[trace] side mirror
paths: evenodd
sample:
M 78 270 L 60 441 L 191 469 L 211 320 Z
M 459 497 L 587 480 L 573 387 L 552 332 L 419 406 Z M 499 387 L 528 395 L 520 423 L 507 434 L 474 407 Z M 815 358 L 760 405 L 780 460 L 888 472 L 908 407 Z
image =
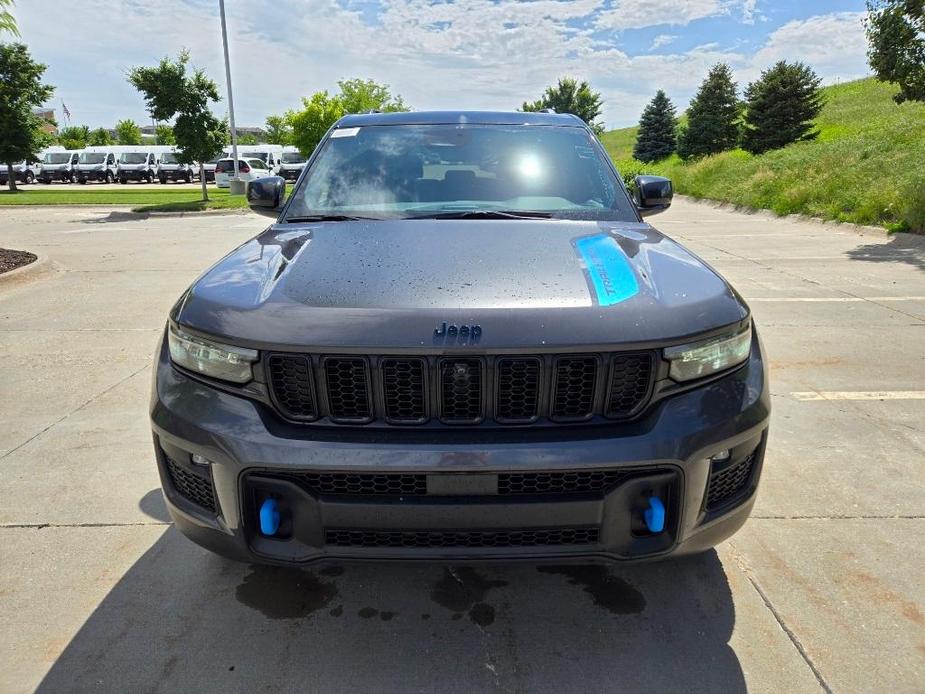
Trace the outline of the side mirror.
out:
M 275 176 L 270 176 L 247 182 L 246 198 L 250 209 L 257 213 L 275 218 L 279 215 L 285 198 L 285 179 Z
M 634 198 L 638 212 L 643 217 L 661 212 L 668 209 L 671 205 L 673 194 L 673 188 L 670 179 L 658 176 L 640 175 L 634 178 Z

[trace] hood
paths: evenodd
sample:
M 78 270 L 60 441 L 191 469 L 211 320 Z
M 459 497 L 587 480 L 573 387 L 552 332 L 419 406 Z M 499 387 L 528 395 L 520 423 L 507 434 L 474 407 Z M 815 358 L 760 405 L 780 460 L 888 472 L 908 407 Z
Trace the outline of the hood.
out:
M 684 248 L 646 224 L 549 220 L 407 220 L 274 225 L 218 262 L 188 290 L 174 308 L 172 317 L 183 325 L 251 347 L 388 348 L 468 346 L 477 341 L 482 349 L 508 349 L 660 344 L 742 321 L 749 313 L 742 299 L 714 270 Z M 452 330 L 453 326 L 480 326 L 476 339 Z

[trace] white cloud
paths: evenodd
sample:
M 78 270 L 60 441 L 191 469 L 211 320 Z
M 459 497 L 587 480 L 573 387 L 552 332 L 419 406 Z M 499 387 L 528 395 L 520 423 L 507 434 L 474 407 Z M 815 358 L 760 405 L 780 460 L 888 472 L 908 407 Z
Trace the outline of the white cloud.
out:
M 695 20 L 727 12 L 727 6 L 725 0 L 619 0 L 614 7 L 600 14 L 595 25 L 601 29 L 613 29 L 618 30 L 656 26 L 664 24 L 675 25 L 685 25 Z
M 757 0 L 745 0 L 742 4 L 742 22 L 745 24 L 754 24 L 757 13 Z
M 826 15 L 781 25 L 754 56 L 726 45 L 704 44 L 683 53 L 628 55 L 618 38 L 601 39 L 592 29 L 597 18 L 615 10 L 602 0 L 540 0 L 522 3 L 511 0 L 473 0 L 433 4 L 427 0 L 384 0 L 373 22 L 358 10 L 332 0 L 295 0 L 289 3 L 265 3 L 256 14 L 247 3 L 227 3 L 237 122 L 243 125 L 261 125 L 266 115 L 298 106 L 300 97 L 321 89 L 335 90 L 338 79 L 366 76 L 388 84 L 415 108 L 477 108 L 509 110 L 538 97 L 546 86 L 565 74 L 588 80 L 604 96 L 604 121 L 610 128 L 632 123 L 657 88 L 665 88 L 679 109 L 683 109 L 711 65 L 722 60 L 732 66 L 741 85 L 779 58 L 804 60 L 827 79 L 865 75 L 865 45 L 858 12 Z M 133 65 L 150 64 L 187 46 L 194 62 L 225 88 L 216 3 L 186 0 L 179 10 L 177 4 L 98 0 L 63 4 L 54 0 L 31 0 L 15 8 L 23 34 L 36 58 L 49 65 L 48 81 L 58 86 L 53 104 L 59 111 L 62 98 L 79 124 L 109 125 L 126 116 L 147 123 L 142 97 L 125 81 L 125 71 Z M 665 22 L 683 24 L 712 11 L 739 22 L 754 5 L 748 0 L 632 0 L 622 23 Z M 110 28 L 105 41 L 83 42 L 75 52 L 74 37 L 98 35 L 101 20 Z M 670 33 L 657 36 L 650 51 L 669 44 Z M 684 34 L 707 42 L 715 37 L 698 35 L 692 25 Z M 224 102 L 215 109 L 224 114 Z
M 650 50 L 655 50 L 670 44 L 674 42 L 678 37 L 677 35 L 659 34 L 653 40 L 650 46 Z

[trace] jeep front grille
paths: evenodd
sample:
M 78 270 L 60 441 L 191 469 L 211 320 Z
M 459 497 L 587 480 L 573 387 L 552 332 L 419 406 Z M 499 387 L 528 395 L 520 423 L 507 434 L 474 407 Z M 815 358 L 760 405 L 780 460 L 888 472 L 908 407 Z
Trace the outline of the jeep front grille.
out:
M 655 377 L 655 356 L 650 352 L 578 355 L 397 357 L 393 356 L 322 356 L 276 352 L 265 357 L 267 383 L 274 406 L 285 420 L 341 424 L 367 424 L 378 421 L 392 426 L 416 426 L 430 422 L 453 426 L 488 424 L 509 426 L 544 425 L 630 418 L 639 413 L 649 401 Z

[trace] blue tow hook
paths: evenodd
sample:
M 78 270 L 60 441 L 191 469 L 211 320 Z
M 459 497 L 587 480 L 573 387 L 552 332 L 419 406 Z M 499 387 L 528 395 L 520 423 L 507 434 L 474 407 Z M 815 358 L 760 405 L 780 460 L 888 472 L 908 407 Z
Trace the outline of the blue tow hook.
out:
M 649 498 L 649 507 L 644 512 L 644 520 L 649 531 L 653 533 L 659 533 L 663 531 L 665 526 L 665 507 L 663 503 L 658 497 L 653 496 Z
M 280 513 L 279 513 L 276 500 L 272 498 L 267 498 L 262 504 L 259 511 L 260 529 L 262 534 L 268 536 L 274 536 L 279 529 L 280 521 Z

